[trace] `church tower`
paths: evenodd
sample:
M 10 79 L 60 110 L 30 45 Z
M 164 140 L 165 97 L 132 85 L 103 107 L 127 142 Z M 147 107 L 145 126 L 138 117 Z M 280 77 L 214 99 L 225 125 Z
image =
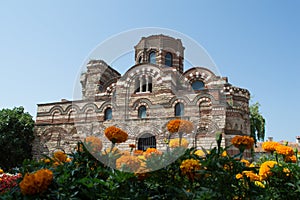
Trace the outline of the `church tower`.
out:
M 180 39 L 176 39 L 165 35 L 159 34 L 161 35 L 152 35 L 148 37 L 142 37 L 138 44 L 135 47 L 135 64 L 150 63 L 159 65 L 161 67 L 171 67 L 177 70 L 178 72 L 183 73 L 184 50 L 184 48 Z

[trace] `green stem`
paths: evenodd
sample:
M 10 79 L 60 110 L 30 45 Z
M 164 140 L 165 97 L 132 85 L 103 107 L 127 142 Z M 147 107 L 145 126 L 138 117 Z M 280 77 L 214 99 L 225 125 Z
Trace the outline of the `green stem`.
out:
M 182 132 L 177 133 L 179 134 L 179 147 L 181 147 L 182 138 L 183 134 Z

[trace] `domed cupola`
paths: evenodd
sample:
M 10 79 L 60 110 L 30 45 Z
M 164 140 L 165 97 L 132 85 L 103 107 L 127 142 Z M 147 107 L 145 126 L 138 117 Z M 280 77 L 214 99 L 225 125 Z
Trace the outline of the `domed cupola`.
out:
M 138 44 L 135 47 L 135 63 L 138 64 L 143 63 L 147 63 L 156 64 L 162 67 L 170 67 L 175 68 L 178 72 L 183 73 L 184 50 L 184 48 L 180 39 L 176 39 L 169 36 L 164 35 L 152 35 L 148 37 L 142 37 Z

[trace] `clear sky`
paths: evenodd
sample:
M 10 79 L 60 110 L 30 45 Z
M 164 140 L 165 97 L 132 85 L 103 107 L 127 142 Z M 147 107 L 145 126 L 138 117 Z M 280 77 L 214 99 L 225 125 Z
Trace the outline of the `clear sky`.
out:
M 298 79 L 300 72 L 300 1 L 293 0 L 287 1 L 260 0 L 246 1 L 216 1 L 212 0 L 202 1 L 162 1 L 158 0 L 146 1 L 83 1 L 67 0 L 35 1 L 31 0 L 21 1 L 0 1 L 0 66 L 1 72 L 0 85 L 0 108 L 12 108 L 16 106 L 24 106 L 26 111 L 35 117 L 38 103 L 43 103 L 59 101 L 63 98 L 71 100 L 73 96 L 73 89 L 76 78 L 84 61 L 93 49 L 108 38 L 121 32 L 137 28 L 150 27 L 158 27 L 170 29 L 180 32 L 192 38 L 205 48 L 216 64 L 222 76 L 226 76 L 232 84 L 249 90 L 253 97 L 253 102 L 258 101 L 261 105 L 261 111 L 266 120 L 266 136 L 273 136 L 276 141 L 282 140 L 295 141 L 295 136 L 300 135 L 300 108 L 299 104 L 300 90 L 300 83 Z

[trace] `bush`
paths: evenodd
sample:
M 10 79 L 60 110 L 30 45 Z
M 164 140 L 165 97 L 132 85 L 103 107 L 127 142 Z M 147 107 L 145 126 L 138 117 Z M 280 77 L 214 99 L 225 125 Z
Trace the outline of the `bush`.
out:
M 0 147 L 1 145 L 0 152 L 0 167 L 6 170 L 15 167 L 20 167 L 24 159 L 29 159 L 33 156 L 31 154 L 32 148 L 31 144 L 34 138 L 33 131 L 34 125 L 34 121 L 29 113 L 24 113 L 24 107 L 17 107 L 13 109 L 4 109 L 0 110 Z

